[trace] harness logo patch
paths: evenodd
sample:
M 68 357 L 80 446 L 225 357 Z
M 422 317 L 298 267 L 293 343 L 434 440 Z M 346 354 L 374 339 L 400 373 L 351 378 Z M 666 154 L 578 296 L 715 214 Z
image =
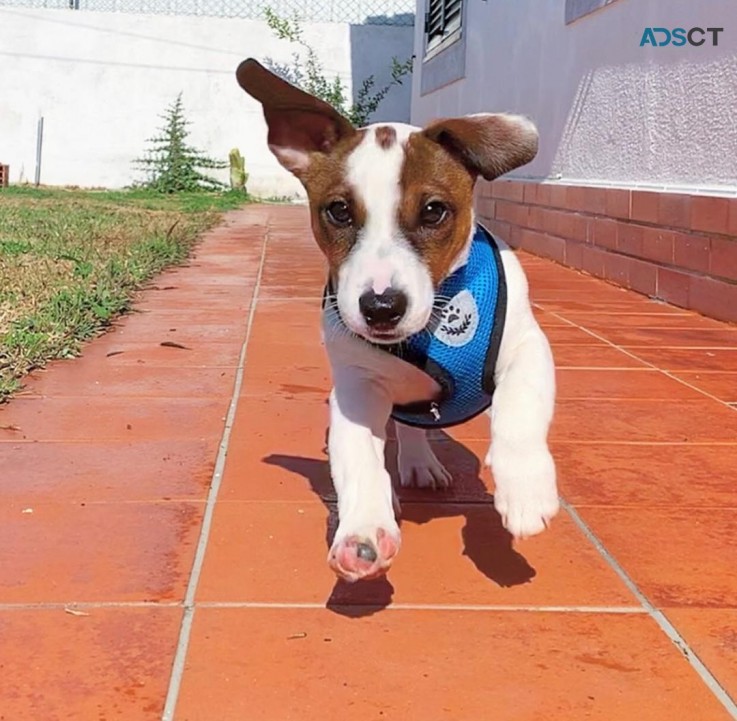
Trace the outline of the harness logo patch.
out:
M 474 297 L 468 290 L 464 289 L 451 299 L 444 308 L 437 328 L 434 333 L 435 337 L 443 343 L 451 347 L 461 347 L 467 344 L 474 338 L 479 322 L 478 309 Z

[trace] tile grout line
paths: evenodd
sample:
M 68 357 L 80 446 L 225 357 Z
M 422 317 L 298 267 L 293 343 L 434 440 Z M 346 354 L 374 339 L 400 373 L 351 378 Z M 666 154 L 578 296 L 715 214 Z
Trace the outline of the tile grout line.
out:
M 380 603 L 357 603 L 238 601 L 199 601 L 196 608 L 223 609 L 292 609 L 296 610 L 357 609 L 380 609 L 384 611 L 415 611 L 520 612 L 637 615 L 644 615 L 648 611 L 639 605 L 606 606 L 562 605 L 504 604 L 444 604 L 422 603 L 392 603 L 386 606 Z M 135 601 L 127 602 L 105 601 L 101 602 L 78 602 L 4 603 L 0 604 L 0 612 L 24 611 L 67 610 L 72 614 L 76 611 L 91 611 L 97 609 L 160 608 L 164 609 L 183 608 L 182 602 L 159 602 Z
M 675 373 L 680 371 L 672 371 L 662 368 L 650 361 L 645 360 L 632 351 L 609 340 L 603 336 L 581 325 L 574 323 L 573 325 L 592 337 L 604 342 L 605 344 L 646 365 L 651 369 L 661 373 L 682 385 L 691 389 L 708 398 L 717 402 L 723 406 L 731 409 L 729 403 L 706 391 L 678 377 Z M 560 320 L 567 320 L 556 311 L 547 311 Z M 690 347 L 685 350 L 693 350 Z
M 172 721 L 180 689 L 195 609 L 194 600 L 208 542 L 214 509 L 222 479 L 222 474 L 243 380 L 246 352 L 256 308 L 269 235 L 267 227 L 265 235 L 258 274 L 247 322 L 246 337 L 241 349 L 233 393 L 218 453 L 200 535 L 184 602 L 184 610 L 162 721 Z M 562 504 L 579 528 L 640 602 L 641 607 L 577 607 L 555 606 L 542 607 L 526 606 L 484 606 L 405 604 L 386 607 L 397 610 L 473 610 L 626 613 L 634 614 L 641 613 L 650 615 L 682 652 L 706 684 L 736 720 L 737 706 L 660 610 L 653 606 L 571 506 L 562 499 Z M 206 602 L 197 605 L 216 608 L 325 608 L 325 604 L 303 604 Z M 641 362 L 646 362 L 587 329 L 581 328 L 587 333 L 622 351 Z M 578 327 L 576 323 L 560 317 L 556 312 L 547 311 L 571 326 Z M 694 387 L 704 395 L 721 402 L 716 398 Z M 657 370 L 669 374 L 653 364 L 647 363 Z M 371 604 L 356 608 L 373 607 Z M 672 376 L 684 385 L 692 387 Z
M 556 439 L 554 444 L 561 445 L 587 446 L 591 445 L 624 446 L 682 446 L 697 447 L 702 446 L 713 447 L 722 446 L 727 447 L 737 445 L 737 438 L 733 441 L 714 440 L 706 441 L 628 441 L 619 440 L 611 441 L 603 439 L 587 440 L 574 440 Z M 29 439 L 8 440 L 0 439 L 0 449 L 4 444 L 11 445 L 49 444 L 68 445 L 104 445 L 131 444 L 130 439 L 122 438 L 112 438 L 105 440 L 98 441 L 87 439 L 70 440 L 56 439 L 33 440 Z M 488 436 L 478 436 L 455 438 L 456 441 L 465 442 L 488 442 Z M 206 441 L 204 438 L 177 438 L 178 442 Z M 602 400 L 617 400 L 615 399 L 598 398 L 576 399 L 560 399 L 574 401 L 585 400 L 589 401 Z M 203 502 L 200 498 L 187 498 L 183 497 L 177 500 L 190 500 L 194 502 Z M 659 401 L 662 399 L 633 399 L 649 402 Z M 168 502 L 161 498 L 150 499 L 151 502 Z M 433 438 L 434 442 L 448 442 L 441 439 Z M 243 398 L 255 398 L 244 393 Z
M 683 655 L 692 668 L 733 719 L 737 719 L 737 703 L 731 697 L 678 631 L 661 610 L 656 607 L 639 588 L 634 581 L 609 551 L 603 543 L 573 507 L 561 497 L 561 505 L 566 511 L 579 529 L 629 590 L 637 599 L 645 612 L 649 615 L 662 631 Z
M 182 607 L 182 602 L 178 601 L 78 601 L 58 602 L 51 601 L 47 602 L 4 602 L 0 603 L 0 612 L 20 610 L 33 610 L 37 611 L 50 610 L 67 610 L 71 612 L 78 609 L 99 609 L 140 608 L 161 608 L 166 609 Z
M 543 605 L 539 606 L 520 604 L 448 604 L 418 603 L 392 603 L 386 606 L 379 603 L 351 603 L 283 602 L 214 602 L 199 602 L 197 607 L 219 609 L 291 609 L 320 610 L 340 608 L 345 609 L 381 609 L 381 611 L 441 611 L 456 612 L 460 611 L 475 612 L 520 612 L 600 614 L 643 615 L 648 612 L 641 606 L 587 606 Z
M 161 721 L 173 721 L 181 685 L 193 622 L 195 609 L 195 596 L 203 565 L 209 539 L 215 505 L 219 492 L 232 429 L 240 399 L 240 392 L 243 384 L 244 370 L 247 354 L 247 349 L 251 334 L 265 262 L 266 253 L 269 237 L 269 225 L 265 230 L 259 267 L 246 323 L 246 333 L 241 349 L 230 403 L 212 477 L 212 481 L 205 506 L 201 530 L 185 595 L 183 615 Z
M 681 652 L 702 681 L 727 711 L 733 719 L 737 719 L 737 703 L 728 693 L 681 635 L 677 628 L 669 621 L 665 614 L 651 602 L 578 513 L 574 507 L 561 497 L 561 505 L 567 512 L 574 522 L 624 584 L 637 599 L 645 610 L 669 639 Z M 593 337 L 603 341 L 611 347 L 618 350 L 683 385 L 724 406 L 729 407 L 727 403 L 709 393 L 682 380 L 668 371 L 644 359 L 580 324 L 573 322 L 573 325 Z M 547 311 L 560 320 L 568 320 L 557 311 Z

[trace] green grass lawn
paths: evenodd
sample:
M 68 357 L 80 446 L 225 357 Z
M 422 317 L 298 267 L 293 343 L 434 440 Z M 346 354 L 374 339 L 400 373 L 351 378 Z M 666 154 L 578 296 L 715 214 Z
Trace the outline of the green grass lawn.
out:
M 115 316 L 128 308 L 134 290 L 167 266 L 184 261 L 200 233 L 218 222 L 223 211 L 242 205 L 246 201 L 240 193 L 188 193 L 166 196 L 144 191 L 90 191 L 12 187 L 0 190 L 0 404 L 20 387 L 23 375 L 51 359 L 72 357 L 79 352 L 82 342 L 101 332 Z

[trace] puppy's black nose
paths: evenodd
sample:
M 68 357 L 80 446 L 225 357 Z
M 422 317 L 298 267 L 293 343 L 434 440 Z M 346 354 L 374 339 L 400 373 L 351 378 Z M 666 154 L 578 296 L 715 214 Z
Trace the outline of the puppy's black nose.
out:
M 397 325 L 407 310 L 407 297 L 403 292 L 389 287 L 382 293 L 377 295 L 373 290 L 366 291 L 359 297 L 359 309 L 369 327 L 377 329 L 392 329 Z

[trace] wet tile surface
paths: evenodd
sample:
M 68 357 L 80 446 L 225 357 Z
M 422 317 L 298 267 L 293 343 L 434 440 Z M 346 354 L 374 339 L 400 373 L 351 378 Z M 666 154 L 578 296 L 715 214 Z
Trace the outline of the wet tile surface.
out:
M 140 399 L 136 397 L 65 397 L 19 398 L 0 411 L 0 441 L 14 440 L 35 441 L 134 441 L 180 439 L 199 440 L 221 436 L 224 418 L 227 408 L 227 399 L 152 398 Z
M 137 503 L 41 503 L 30 506 L 4 506 L 0 511 L 0 603 L 27 603 L 91 601 L 174 601 L 183 600 L 203 512 L 202 504 L 187 502 Z
M 4 503 L 16 503 L 27 506 L 37 502 L 59 501 L 82 502 L 159 500 L 181 499 L 204 500 L 213 474 L 219 438 L 203 440 L 150 440 L 95 442 L 0 442 L 0 466 L 7 468 L 2 495 Z
M 641 590 L 658 606 L 715 608 L 722 607 L 737 608 L 737 595 L 734 590 L 733 555 L 734 539 L 737 532 L 737 516 L 733 505 L 726 508 L 645 508 L 579 507 L 581 516 L 614 557 L 625 569 Z
M 343 719 L 348 709 L 355 719 L 399 718 L 416 721 L 432 718 L 486 719 L 491 708 L 495 719 L 506 721 L 585 718 L 601 720 L 647 718 L 696 718 L 712 721 L 726 721 L 730 718 L 693 673 L 684 659 L 648 618 L 530 613 L 391 611 L 356 618 L 317 610 L 206 609 L 198 611 L 177 714 L 182 721 L 207 721 L 216 707 L 221 721 L 235 721 L 247 715 L 256 721 L 278 719 L 322 720 Z M 260 653 L 244 653 L 244 639 Z M 285 689 L 299 689 L 301 693 L 285 693 Z
M 536 316 L 550 339 L 557 365 L 558 405 L 551 437 L 563 497 L 574 511 L 562 511 L 545 534 L 515 544 L 502 528 L 492 501 L 494 479 L 482 463 L 490 441 L 487 416 L 432 436 L 437 455 L 455 475 L 454 488 L 441 492 L 401 489 L 403 546 L 388 578 L 352 585 L 337 583 L 325 563 L 336 503 L 325 448 L 330 373 L 318 327 L 325 272 L 301 207 L 249 206 L 206 236 L 189 265 L 164 273 L 140 295 L 135 311 L 86 347 L 83 357 L 36 372 L 22 395 L 0 411 L 0 667 L 4 680 L 0 718 L 159 719 L 168 694 L 177 701 L 174 721 L 449 719 L 541 719 L 729 719 L 729 714 L 616 573 L 611 559 L 667 617 L 729 695 L 737 695 L 734 636 L 737 583 L 733 569 L 737 471 L 737 394 L 737 329 L 620 289 L 521 252 L 534 294 Z M 215 466 L 247 332 L 242 382 L 223 467 Z M 193 582 L 193 632 L 172 677 L 185 595 Z M 387 463 L 396 480 L 396 445 L 390 428 Z
M 35 395 L 56 397 L 109 396 L 133 398 L 179 398 L 186 388 L 188 398 L 230 398 L 236 373 L 236 367 L 212 367 L 122 364 L 114 362 L 102 363 L 96 358 L 86 356 L 75 360 L 74 364 L 61 361 L 53 363 L 44 372 L 38 371 L 27 385 L 23 397 Z
M 737 507 L 735 470 L 737 466 L 737 445 L 691 445 L 687 443 L 653 445 L 647 444 L 581 444 L 562 443 L 553 445 L 553 453 L 558 465 L 559 482 L 562 495 L 574 505 L 661 507 L 685 506 L 690 507 Z
M 704 397 L 698 391 L 659 371 L 650 369 L 581 369 L 557 368 L 557 398 L 562 401 L 595 399 L 679 401 L 685 399 L 695 400 Z
M 171 659 L 175 650 L 181 621 L 181 610 L 176 608 L 70 608 L 67 612 L 61 607 L 53 609 L 25 609 L 0 612 L 0 669 L 3 679 L 2 707 L 0 717 L 9 721 L 32 719 L 51 721 L 66 719 L 119 719 L 129 721 L 153 721 L 161 718 L 170 673 Z
M 668 608 L 664 610 L 669 620 L 674 623 L 699 657 L 713 672 L 718 682 L 733 699 L 737 694 L 737 609 L 672 609 Z
M 363 605 L 411 604 L 572 606 L 633 605 L 636 601 L 566 516 L 557 518 L 547 537 L 536 537 L 516 544 L 502 527 L 498 515 L 491 504 L 446 504 L 404 503 L 402 507 L 402 549 L 388 580 L 352 585 L 335 583 L 325 563 L 328 549 L 327 538 L 337 519 L 321 505 L 304 503 L 223 503 L 215 514 L 208 553 L 199 590 L 199 601 L 281 603 L 345 603 Z
M 705 371 L 678 371 L 673 374 L 685 383 L 717 398 L 725 402 L 732 403 L 737 402 L 737 369 L 733 372 Z

